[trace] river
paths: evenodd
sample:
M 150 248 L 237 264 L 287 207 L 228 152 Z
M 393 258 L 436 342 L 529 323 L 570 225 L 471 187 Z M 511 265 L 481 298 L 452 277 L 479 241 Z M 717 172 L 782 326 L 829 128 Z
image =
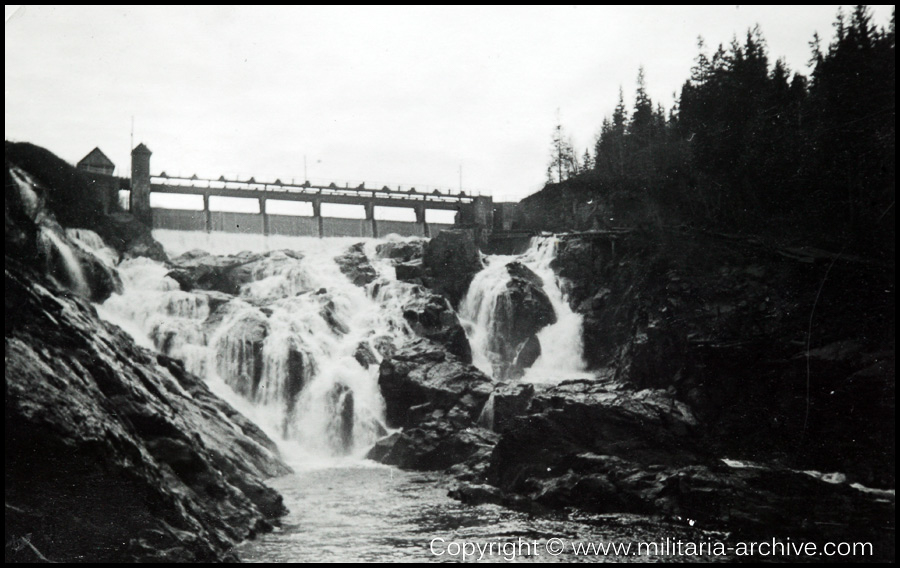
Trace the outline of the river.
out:
M 239 295 L 223 300 L 200 290 L 183 291 L 164 265 L 145 259 L 129 260 L 117 265 L 126 289 L 99 307 L 99 314 L 129 331 L 138 342 L 184 360 L 188 369 L 206 379 L 211 389 L 259 425 L 279 446 L 296 473 L 270 481 L 284 497 L 289 514 L 276 529 L 242 545 L 237 552 L 243 560 L 257 562 L 348 561 L 509 561 L 571 561 L 690 560 L 696 556 L 674 554 L 673 544 L 679 539 L 705 543 L 723 536 L 642 516 L 581 516 L 564 513 L 535 515 L 494 505 L 469 506 L 447 496 L 453 481 L 443 474 L 409 472 L 363 460 L 372 443 L 391 430 L 384 417 L 384 402 L 378 389 L 378 361 L 385 341 L 396 346 L 416 336 L 402 316 L 404 304 L 424 289 L 395 279 L 392 265 L 375 252 L 381 241 L 367 240 L 363 249 L 377 271 L 377 280 L 364 287 L 352 285 L 333 260 L 356 241 L 344 239 L 266 238 L 259 236 L 154 231 L 172 257 L 196 248 L 221 256 L 245 250 L 269 254 L 253 264 L 251 281 L 242 286 Z M 556 249 L 553 240 L 538 239 L 524 256 L 487 258 L 463 302 L 461 317 L 474 351 L 476 365 L 490 375 L 498 355 L 490 350 L 497 298 L 509 276 L 504 264 L 516 259 L 540 277 L 557 319 L 539 338 L 548 347 L 533 366 L 544 379 L 550 372 L 560 379 L 583 375 L 579 317 L 568 308 L 550 267 Z M 72 234 L 87 248 L 98 248 L 89 235 Z M 594 547 L 614 543 L 634 547 L 613 552 Z M 376 358 L 368 364 L 360 362 L 360 348 Z M 639 555 L 638 542 L 653 543 Z M 724 557 L 701 553 L 706 560 Z

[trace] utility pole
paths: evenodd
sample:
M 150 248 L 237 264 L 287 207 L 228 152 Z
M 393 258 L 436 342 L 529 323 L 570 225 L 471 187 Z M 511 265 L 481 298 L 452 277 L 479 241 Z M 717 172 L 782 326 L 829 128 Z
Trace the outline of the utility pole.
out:
M 462 164 L 460 164 L 459 169 L 459 188 L 460 194 L 462 191 Z
M 307 170 L 307 162 L 306 155 L 304 155 L 304 182 L 308 181 Z

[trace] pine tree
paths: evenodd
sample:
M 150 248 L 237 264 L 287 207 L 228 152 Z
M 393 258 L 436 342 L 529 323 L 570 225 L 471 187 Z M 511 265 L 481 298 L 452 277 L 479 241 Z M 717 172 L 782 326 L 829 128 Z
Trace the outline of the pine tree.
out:
M 646 89 L 643 66 L 638 70 L 636 96 L 634 106 L 634 110 L 629 127 L 629 133 L 632 139 L 631 142 L 634 147 L 638 149 L 646 147 L 650 142 L 654 128 L 654 111 L 651 99 L 647 93 Z
M 547 179 L 549 183 L 559 183 L 577 174 L 578 172 L 578 161 L 570 140 L 564 131 L 557 112 L 557 124 L 554 131 L 551 148 L 551 159 L 547 171 Z

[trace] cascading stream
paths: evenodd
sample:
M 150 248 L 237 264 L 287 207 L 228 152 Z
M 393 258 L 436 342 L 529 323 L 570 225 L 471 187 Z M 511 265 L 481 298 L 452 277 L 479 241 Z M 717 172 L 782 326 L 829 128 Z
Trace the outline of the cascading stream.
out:
M 206 379 L 212 389 L 258 423 L 274 439 L 281 440 L 286 453 L 296 457 L 361 456 L 386 431 L 384 405 L 377 383 L 378 364 L 386 352 L 417 336 L 404 317 L 404 308 L 429 292 L 418 286 L 396 280 L 390 260 L 377 258 L 375 240 L 365 242 L 365 252 L 378 277 L 364 288 L 353 284 L 333 260 L 359 240 L 219 234 L 203 235 L 173 231 L 155 231 L 154 235 L 174 257 L 197 248 L 218 256 L 239 259 L 242 272 L 237 295 L 198 289 L 184 291 L 166 265 L 144 258 L 125 260 L 118 265 L 125 293 L 111 296 L 98 310 L 104 317 L 133 334 L 139 342 L 184 361 L 188 370 Z M 547 325 L 536 329 L 535 339 L 541 352 L 516 374 L 497 376 L 532 381 L 561 380 L 582 371 L 580 318 L 568 307 L 550 265 L 555 255 L 556 239 L 534 239 L 528 251 L 521 256 L 489 257 L 486 268 L 475 277 L 460 311 L 467 324 L 476 366 L 491 374 L 498 365 L 497 347 L 511 330 L 504 319 L 511 307 L 504 297 L 513 275 L 533 281 L 527 292 L 540 300 Z M 84 248 L 101 248 L 91 234 L 70 234 L 71 239 Z M 528 349 L 516 344 L 518 359 Z M 493 421 L 488 408 L 482 422 Z M 525 266 L 510 272 L 509 263 Z M 235 256 L 238 250 L 256 251 Z
M 552 382 L 584 376 L 582 318 L 570 308 L 551 265 L 556 256 L 558 241 L 555 237 L 533 237 L 527 251 L 521 255 L 496 255 L 486 257 L 486 267 L 475 276 L 460 306 L 460 317 L 466 324 L 473 353 L 473 363 L 482 371 L 498 379 L 516 378 L 517 374 L 525 382 Z M 536 317 L 533 312 L 546 312 L 552 307 L 552 321 L 548 316 Z M 509 346 L 509 338 L 520 339 L 519 335 L 525 335 L 524 341 Z M 531 328 L 539 328 L 534 335 Z
M 239 397 L 237 406 L 263 427 L 273 439 L 280 439 L 289 456 L 359 456 L 388 431 L 384 423 L 384 403 L 377 385 L 377 369 L 384 352 L 414 336 L 403 316 L 403 307 L 417 291 L 415 286 L 394 280 L 392 265 L 376 261 L 373 243 L 367 243 L 368 255 L 380 276 L 365 289 L 352 284 L 333 260 L 357 240 L 276 237 L 262 238 L 222 234 L 208 236 L 170 231 L 156 231 L 154 235 L 173 256 L 197 247 L 220 256 L 251 248 L 260 253 L 246 267 L 250 276 L 236 297 L 202 290 L 183 291 L 163 264 L 143 258 L 123 261 L 118 268 L 124 282 L 125 294 L 115 295 L 99 308 L 102 315 L 146 340 L 163 353 L 183 359 L 188 370 L 206 378 L 211 387 L 232 404 Z

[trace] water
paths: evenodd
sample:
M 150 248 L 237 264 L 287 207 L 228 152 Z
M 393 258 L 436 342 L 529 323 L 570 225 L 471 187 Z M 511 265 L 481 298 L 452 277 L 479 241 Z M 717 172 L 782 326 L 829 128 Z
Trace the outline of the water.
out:
M 107 267 L 114 268 L 119 259 L 118 253 L 113 249 L 107 245 L 97 233 L 91 230 L 80 228 L 66 228 L 66 235 L 70 241 L 83 250 L 93 255 L 103 262 Z
M 360 463 L 335 462 L 300 469 L 297 473 L 271 481 L 271 485 L 281 493 L 291 511 L 276 530 L 241 545 L 236 552 L 245 562 L 304 562 L 491 561 L 495 562 L 664 561 L 728 560 L 728 557 L 613 554 L 575 554 L 575 546 L 590 543 L 632 544 L 634 553 L 639 541 L 663 543 L 666 538 L 706 542 L 723 539 L 723 534 L 666 524 L 638 516 L 619 515 L 582 517 L 576 515 L 536 516 L 494 505 L 468 506 L 447 496 L 448 481 L 442 474 L 399 471 L 390 467 Z M 467 543 L 476 556 L 463 557 L 456 547 Z M 493 543 L 493 548 L 481 558 L 474 548 L 476 543 L 484 550 Z M 564 551 L 559 555 L 549 554 L 548 545 L 552 551 L 561 543 Z
M 56 279 L 74 293 L 83 297 L 90 297 L 90 287 L 86 279 L 81 265 L 70 246 L 52 229 L 41 226 L 38 241 L 48 264 L 47 274 L 53 274 Z
M 14 188 L 22 205 L 22 211 L 39 225 L 39 232 L 37 240 L 41 255 L 46 263 L 46 273 L 52 276 L 58 283 L 72 292 L 83 297 L 90 297 L 90 289 L 79 261 L 73 250 L 57 232 L 57 227 L 42 223 L 41 215 L 42 199 L 35 190 L 38 185 L 37 181 L 28 173 L 16 167 L 12 167 L 8 170 L 15 184 Z
M 558 240 L 554 237 L 533 237 L 527 251 L 521 255 L 495 255 L 486 257 L 486 267 L 475 276 L 460 306 L 460 318 L 469 326 L 469 337 L 473 353 L 473 364 L 486 374 L 504 379 L 500 370 L 512 363 L 500 351 L 497 343 L 502 325 L 503 310 L 502 301 L 511 277 L 505 266 L 512 262 L 519 262 L 536 274 L 543 281 L 543 289 L 549 299 L 557 318 L 556 322 L 538 331 L 537 338 L 541 346 L 541 355 L 525 372 L 521 380 L 527 382 L 559 382 L 563 380 L 586 377 L 583 355 L 582 317 L 571 309 L 562 291 L 559 280 L 550 266 L 556 255 Z
M 125 292 L 111 297 L 97 311 L 133 334 L 140 343 L 184 360 L 187 369 L 205 378 L 212 390 L 256 423 L 278 444 L 282 454 L 297 473 L 270 482 L 284 497 L 290 512 L 280 528 L 240 547 L 239 554 L 248 561 L 291 561 L 462 560 L 447 550 L 447 543 L 466 540 L 501 543 L 522 537 L 546 545 L 551 538 L 598 540 L 635 538 L 635 522 L 619 516 L 598 525 L 595 520 L 541 519 L 493 505 L 470 507 L 447 497 L 448 479 L 441 475 L 404 472 L 360 459 L 378 438 L 390 432 L 384 421 L 384 403 L 377 385 L 378 366 L 386 348 L 396 347 L 416 336 L 403 317 L 403 307 L 429 291 L 397 280 L 391 263 L 376 256 L 377 240 L 365 240 L 364 250 L 379 275 L 365 289 L 352 284 L 332 259 L 360 240 L 158 231 L 153 233 L 172 257 L 197 248 L 222 256 L 246 250 L 270 253 L 250 266 L 251 278 L 231 300 L 202 291 L 183 292 L 163 264 L 142 257 L 118 264 Z M 486 269 L 477 275 L 463 306 L 477 365 L 490 371 L 488 349 L 498 295 L 509 280 L 504 264 L 517 259 L 539 275 L 559 321 L 538 334 L 544 352 L 522 380 L 560 380 L 582 372 L 580 319 L 570 310 L 549 265 L 555 254 L 555 240 L 537 239 L 527 254 L 516 257 L 490 257 Z M 571 551 L 558 557 L 533 550 L 515 560 L 577 559 Z M 102 248 L 89 234 L 71 234 L 82 247 Z M 492 427 L 492 405 L 487 404 L 478 422 Z M 433 555 L 428 543 L 437 537 L 438 553 Z M 498 549 L 490 560 L 505 561 Z
M 247 265 L 249 279 L 235 298 L 199 291 L 183 292 L 162 263 L 143 258 L 127 260 L 117 265 L 126 291 L 109 299 L 100 309 L 100 314 L 129 331 L 142 343 L 184 361 L 188 370 L 206 379 L 216 393 L 230 400 L 237 399 L 257 417 L 260 426 L 280 444 L 286 456 L 363 456 L 377 439 L 390 432 L 384 420 L 384 403 L 377 385 L 378 364 L 385 353 L 416 337 L 403 315 L 404 306 L 430 292 L 421 287 L 397 281 L 390 261 L 378 258 L 375 239 L 364 240 L 364 249 L 379 277 L 364 288 L 352 284 L 333 260 L 360 239 L 330 239 L 156 230 L 154 235 L 173 257 L 198 248 L 219 256 L 248 251 L 269 253 Z M 550 265 L 556 253 L 556 239 L 536 238 L 525 255 L 489 257 L 486 268 L 476 275 L 461 308 L 477 367 L 492 373 L 497 354 L 490 352 L 498 337 L 498 299 L 511 279 L 504 266 L 515 259 L 539 275 L 558 320 L 537 334 L 543 352 L 521 380 L 556 381 L 583 375 L 580 317 L 569 308 Z M 71 237 L 83 247 L 105 254 L 102 241 L 91 232 L 71 232 Z M 480 423 L 489 427 L 493 421 L 491 404 L 485 407 Z
M 182 292 L 163 264 L 145 259 L 127 260 L 118 266 L 125 285 L 125 294 L 112 297 L 101 308 L 101 314 L 149 339 L 156 349 L 185 361 L 187 369 L 205 378 L 219 395 L 238 395 L 254 408 L 264 430 L 280 443 L 285 456 L 362 456 L 388 429 L 384 421 L 384 403 L 377 385 L 377 370 L 384 349 L 410 339 L 414 334 L 402 316 L 402 305 L 416 292 L 416 287 L 393 280 L 393 269 L 384 263 L 374 263 L 385 273 L 366 289 L 354 285 L 342 274 L 333 259 L 358 240 L 291 237 L 257 238 L 245 235 L 183 233 L 175 231 L 156 231 L 154 235 L 173 256 L 198 247 L 220 255 L 248 250 L 271 253 L 252 264 L 251 280 L 241 288 L 239 296 L 225 302 L 203 291 Z M 374 242 L 370 242 L 369 256 L 374 257 Z

